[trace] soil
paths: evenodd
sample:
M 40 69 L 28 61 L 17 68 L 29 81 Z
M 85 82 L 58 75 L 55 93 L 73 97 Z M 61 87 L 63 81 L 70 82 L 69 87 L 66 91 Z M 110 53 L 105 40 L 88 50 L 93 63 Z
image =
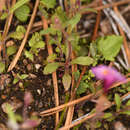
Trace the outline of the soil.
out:
M 44 117 L 40 117 L 39 114 L 42 111 L 55 107 L 54 90 L 53 88 L 52 77 L 51 75 L 44 75 L 43 73 L 43 69 L 44 67 L 43 62 L 46 58 L 48 54 L 46 49 L 45 51 L 41 50 L 38 55 L 37 57 L 36 55 L 34 62 L 32 62 L 24 57 L 22 55 L 16 66 L 11 72 L 1 74 L 0 77 L 0 107 L 5 103 L 14 103 L 13 106 L 17 105 L 15 109 L 14 107 L 16 113 L 22 115 L 23 113 L 24 95 L 26 91 L 31 92 L 31 93 L 33 97 L 33 101 L 30 106 L 29 106 L 27 111 L 29 116 L 30 115 L 36 114 L 41 120 L 40 124 L 38 125 L 37 130 L 54 130 L 55 122 L 55 115 Z M 119 121 L 125 128 L 130 129 L 130 120 L 129 116 L 121 115 L 111 122 L 103 121 L 101 122 L 102 124 L 100 128 L 97 128 L 97 130 L 104 130 L 106 129 L 113 130 L 116 122 Z M 78 26 L 79 32 L 84 31 L 84 35 L 87 31 L 91 34 L 92 34 L 94 27 L 96 18 L 95 16 L 97 15 L 92 15 L 91 17 L 88 15 L 84 15 Z M 83 108 L 82 111 L 84 114 L 90 112 L 91 109 L 95 107 L 95 103 L 93 103 L 89 101 L 90 102 L 86 102 L 79 104 L 81 105 L 76 105 L 74 116 L 74 119 L 78 118 L 78 110 L 80 110 L 80 106 Z M 68 92 L 65 92 L 64 90 L 61 79 L 61 75 L 63 75 L 63 71 L 59 70 L 57 71 L 59 87 L 60 104 L 63 104 L 65 100 L 64 94 Z M 2 130 L 2 125 L 6 126 L 7 125 L 8 117 L 3 108 L 1 107 L 0 108 L 0 130 Z M 17 84 L 13 84 L 13 75 L 18 73 L 21 74 L 29 74 L 29 77 L 24 80 L 20 80 Z M 125 19 L 129 25 L 130 27 L 130 10 L 123 14 Z M 80 125 L 82 126 L 77 129 L 81 130 L 85 130 L 86 128 L 87 123 L 91 124 L 92 120 L 90 120 Z M 85 23 L 85 19 L 92 20 L 92 22 L 89 26 L 84 28 Z M 0 25 L 2 25 L 0 29 L 1 30 L 5 29 L 4 28 L 5 23 L 0 21 Z M 124 5 L 122 10 L 123 10 L 128 5 Z M 36 69 L 36 65 L 39 66 L 40 64 L 40 68 Z M 12 33 L 13 29 L 11 26 L 10 30 Z M 103 21 L 105 19 L 104 16 L 101 20 Z M 7 79 L 10 82 L 6 83 Z M 107 33 L 111 33 L 113 32 L 109 32 Z M 107 126 L 105 125 L 103 124 L 107 124 Z

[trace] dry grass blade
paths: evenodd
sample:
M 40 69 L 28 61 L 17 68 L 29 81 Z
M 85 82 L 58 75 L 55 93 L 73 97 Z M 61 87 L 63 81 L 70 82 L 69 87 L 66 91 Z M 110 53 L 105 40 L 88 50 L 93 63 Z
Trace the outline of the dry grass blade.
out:
M 8 72 L 12 70 L 15 66 L 16 65 L 19 58 L 22 52 L 25 45 L 30 31 L 35 17 L 36 15 L 37 9 L 39 4 L 39 0 L 36 0 L 33 12 L 28 26 L 25 36 L 23 40 L 17 53 L 15 57 L 11 63 L 8 69 Z
M 128 62 L 129 64 L 129 68 L 130 66 L 130 50 L 128 46 L 126 38 L 124 33 L 122 29 L 118 23 L 119 30 L 124 40 L 124 43 L 123 41 L 125 50 L 127 57 Z M 114 9 L 116 13 L 120 18 L 121 16 L 120 12 L 119 12 L 117 7 L 114 7 Z

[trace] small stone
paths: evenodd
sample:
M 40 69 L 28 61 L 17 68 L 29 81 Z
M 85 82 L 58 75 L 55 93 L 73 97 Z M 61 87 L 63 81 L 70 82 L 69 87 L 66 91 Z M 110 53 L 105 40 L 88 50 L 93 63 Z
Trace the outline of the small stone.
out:
M 28 63 L 28 62 L 25 58 L 23 61 L 24 65 L 27 65 Z
M 14 41 L 13 40 L 9 40 L 11 41 L 6 42 L 6 47 L 8 47 L 14 45 Z
M 24 87 L 22 82 L 19 82 L 19 87 L 22 88 Z
M 39 89 L 37 89 L 37 92 L 40 96 L 41 94 L 41 90 Z
M 41 66 L 40 64 L 35 64 L 35 68 L 38 70 Z
M 42 96 L 45 96 L 46 92 L 45 88 L 43 88 Z
M 28 64 L 27 66 L 27 70 L 30 71 L 32 70 L 32 68 L 31 64 Z

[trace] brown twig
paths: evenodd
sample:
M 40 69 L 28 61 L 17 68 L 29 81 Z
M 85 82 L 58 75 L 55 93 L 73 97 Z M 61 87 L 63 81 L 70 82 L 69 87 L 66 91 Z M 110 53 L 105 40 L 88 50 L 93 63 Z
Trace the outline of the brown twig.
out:
M 53 72 L 52 74 L 53 82 L 54 90 L 55 104 L 57 106 L 59 106 L 59 102 L 58 89 L 57 76 L 56 72 Z M 51 45 L 49 45 L 48 41 L 49 43 L 49 35 L 46 35 L 46 42 L 49 56 L 50 55 L 54 54 L 53 53 L 53 50 Z M 44 16 L 42 16 L 43 28 L 43 29 L 47 29 L 48 28 L 48 24 L 46 18 L 45 20 Z M 56 127 L 58 125 L 59 119 L 59 112 L 57 112 L 56 115 Z M 49 61 L 52 62 L 54 61 Z
M 98 30 L 100 22 L 101 14 L 101 10 L 99 10 L 96 18 L 96 22 L 94 32 L 92 38 L 92 40 L 96 40 Z M 100 5 L 102 5 L 102 0 L 100 0 Z
M 7 35 L 12 21 L 13 15 L 13 13 L 11 13 L 6 20 L 6 23 L 5 24 L 3 33 L 1 43 L 3 44 L 0 44 L 0 53 L 3 49 L 3 55 L 5 59 L 5 47 L 4 43 L 5 45 L 5 40 Z M 16 2 L 16 0 L 13 0 L 12 2 L 12 6 L 14 6 Z
M 82 70 L 81 74 L 75 88 L 71 95 L 71 102 L 75 97 L 76 91 L 78 88 L 80 84 L 80 82 L 83 76 L 86 71 L 86 66 L 84 66 Z M 68 111 L 66 120 L 65 125 L 66 126 L 70 124 L 72 120 L 74 111 L 74 106 L 69 107 L 69 110 Z M 101 12 L 102 11 L 98 11 L 98 15 L 97 16 L 95 30 L 94 28 L 94 33 L 92 39 L 95 40 L 97 35 L 98 27 L 100 22 Z M 100 0 L 100 5 L 102 2 L 102 0 Z
M 122 35 L 123 39 L 124 43 L 123 41 L 124 45 L 123 43 L 125 50 L 126 54 L 129 65 L 130 67 L 130 50 L 128 46 L 127 41 L 125 35 L 125 34 L 119 24 L 118 23 L 118 27 L 121 35 Z M 117 6 L 115 6 L 114 9 L 117 15 L 120 17 L 120 14 L 118 10 Z
M 86 101 L 93 97 L 94 95 L 97 96 L 101 94 L 102 92 L 102 90 L 100 90 L 95 94 L 90 94 L 88 95 L 75 100 L 67 103 L 54 108 L 44 111 L 40 113 L 40 116 L 46 116 L 56 113 L 57 111 L 61 111 L 66 107 L 67 107 L 77 104 L 81 102 Z M 116 88 L 114 87 L 116 87 L 122 84 L 124 84 L 124 83 L 124 82 L 119 82 L 114 84 L 108 89 Z M 125 83 L 129 83 L 127 82 L 130 82 L 130 78 L 127 78 L 127 81 Z
M 90 94 L 90 95 L 85 96 L 81 98 L 75 100 L 67 103 L 54 108 L 44 111 L 40 113 L 40 116 L 46 116 L 46 114 L 49 114 L 53 112 L 56 113 L 57 111 L 61 111 L 66 107 L 68 107 L 79 103 L 80 102 L 90 99 L 94 94 Z
M 8 72 L 12 70 L 15 66 L 16 65 L 19 58 L 22 52 L 24 47 L 27 42 L 26 42 L 30 31 L 35 17 L 39 3 L 39 0 L 36 0 L 33 12 L 28 26 L 25 36 L 23 40 L 17 53 L 15 57 L 11 63 L 8 69 Z
M 65 127 L 60 128 L 59 130 L 65 130 L 73 127 L 84 122 L 89 119 L 94 118 L 92 117 L 96 116 L 96 113 L 95 113 L 93 114 L 92 114 L 88 116 L 87 116 L 84 118 L 76 122 Z M 103 111 L 109 108 L 116 103 L 114 102 L 112 102 L 111 105 L 105 106 L 104 105 Z M 126 97 L 130 94 L 130 92 L 128 92 L 128 93 L 121 97 L 121 100 Z
M 98 7 L 94 7 L 94 9 L 98 11 L 106 8 L 117 6 L 129 3 L 130 1 L 130 0 L 122 0 L 122 1 L 110 3 L 110 4 L 103 5 Z M 88 8 L 86 6 L 82 6 L 82 10 L 84 8 Z M 83 12 L 83 14 L 85 14 L 89 12 L 87 11 L 88 12 Z

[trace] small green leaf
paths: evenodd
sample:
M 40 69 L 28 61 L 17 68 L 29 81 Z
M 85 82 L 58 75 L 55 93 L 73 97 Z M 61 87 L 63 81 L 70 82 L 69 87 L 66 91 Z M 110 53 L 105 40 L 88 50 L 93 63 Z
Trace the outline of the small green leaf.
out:
M 24 27 L 25 26 L 19 25 L 18 25 L 16 29 L 16 32 L 20 32 L 24 34 L 25 34 L 26 30 Z
M 129 116 L 130 116 L 130 110 L 126 110 L 128 111 L 121 112 L 121 114 L 125 114 Z
M 130 106 L 130 100 L 128 100 L 128 103 L 127 101 L 126 106 Z
M 24 34 L 20 32 L 12 32 L 14 33 L 10 33 L 9 37 L 14 39 L 21 40 L 22 40 L 22 39 L 24 36 Z
M 67 25 L 71 25 L 71 30 L 77 25 L 80 20 L 81 16 L 80 12 L 79 14 L 78 12 L 74 17 L 67 22 Z
M 33 48 L 34 49 L 40 48 L 44 48 L 45 46 L 45 44 L 42 40 L 42 39 L 41 35 L 37 32 L 35 32 L 32 36 L 32 37 L 29 41 L 29 46 Z
M 7 55 L 10 56 L 14 54 L 16 52 L 17 48 L 14 44 L 13 46 L 9 46 L 7 49 Z
M 24 27 L 20 25 L 18 27 L 17 25 L 16 31 L 11 33 L 9 36 L 11 38 L 17 39 L 18 40 L 22 40 L 26 31 Z
M 13 13 L 14 11 L 22 6 L 30 0 L 20 0 L 10 9 L 10 13 Z
M 3 15 L 0 16 L 0 20 L 2 20 L 7 19 L 5 18 L 9 15 L 7 14 L 9 13 L 5 12 L 1 14 Z
M 56 4 L 56 0 L 41 0 L 40 2 L 46 6 L 48 8 L 54 8 Z
M 45 46 L 45 42 L 41 41 L 40 41 L 35 44 L 36 45 L 32 47 L 36 48 L 44 48 Z
M 81 9 L 80 12 L 81 13 L 88 12 L 86 11 L 90 12 L 97 13 L 97 10 L 92 8 L 83 8 L 85 9 Z
M 87 88 L 89 88 L 88 84 L 82 81 L 81 81 L 79 86 L 76 92 L 77 94 L 78 95 L 79 95 L 86 92 Z
M 56 33 L 56 29 L 54 28 L 48 28 L 44 30 L 41 30 L 40 33 L 42 35 L 50 34 L 55 35 Z
M 121 101 L 120 97 L 116 92 L 115 97 L 114 99 L 117 107 L 116 108 L 117 112 L 119 110 L 121 105 Z
M 15 15 L 19 21 L 20 20 L 22 22 L 26 22 L 28 18 L 30 12 L 30 8 L 26 5 L 24 5 L 22 6 L 15 11 Z
M 47 57 L 47 60 L 48 62 L 53 61 L 57 58 L 57 55 L 54 53 L 50 55 Z
M 34 59 L 34 57 L 32 53 L 28 51 L 25 51 L 25 56 L 31 60 L 33 61 Z
M 112 113 L 108 112 L 106 114 L 105 112 L 103 117 L 104 119 L 111 118 L 113 116 Z
M 47 19 L 48 19 L 48 12 L 43 5 L 39 4 L 39 10 L 43 16 Z
M 46 65 L 43 71 L 44 74 L 49 74 L 55 71 L 56 71 L 56 70 L 60 65 L 60 63 L 56 62 L 52 63 L 50 63 Z
M 91 43 L 90 46 L 90 54 L 93 56 L 91 57 L 95 57 L 97 53 L 97 48 L 96 43 Z
M 123 38 L 120 36 L 119 36 L 111 35 L 113 36 L 101 37 L 101 39 L 99 39 L 98 44 L 98 48 L 99 52 L 103 55 L 105 59 L 110 61 L 114 61 L 114 59 L 117 55 L 119 53 L 121 46 L 121 45 L 123 42 Z
M 25 79 L 30 75 L 26 74 L 21 74 L 23 75 L 19 75 L 19 78 L 23 80 L 24 79 Z
M 97 128 L 101 127 L 102 123 L 99 121 L 97 121 L 95 125 L 96 125 L 96 129 Z
M 15 115 L 13 111 L 13 109 L 11 105 L 7 103 L 5 107 L 8 115 L 9 119 L 13 121 L 12 122 L 16 123 L 16 120 Z
M 63 75 L 62 82 L 64 86 L 65 91 L 68 91 L 70 87 L 71 83 L 71 76 L 67 73 Z
M 5 63 L 0 62 L 0 73 L 4 72 L 5 70 Z
M 80 56 L 82 57 L 78 57 L 70 62 L 72 63 L 70 64 L 74 64 L 85 65 L 89 65 L 93 63 L 94 61 L 91 57 L 85 56 L 87 57 L 84 57 Z
M 13 84 L 16 84 L 19 80 L 19 78 L 17 76 L 15 79 L 14 77 Z
M 130 86 L 128 86 L 127 89 L 128 92 L 130 92 Z

